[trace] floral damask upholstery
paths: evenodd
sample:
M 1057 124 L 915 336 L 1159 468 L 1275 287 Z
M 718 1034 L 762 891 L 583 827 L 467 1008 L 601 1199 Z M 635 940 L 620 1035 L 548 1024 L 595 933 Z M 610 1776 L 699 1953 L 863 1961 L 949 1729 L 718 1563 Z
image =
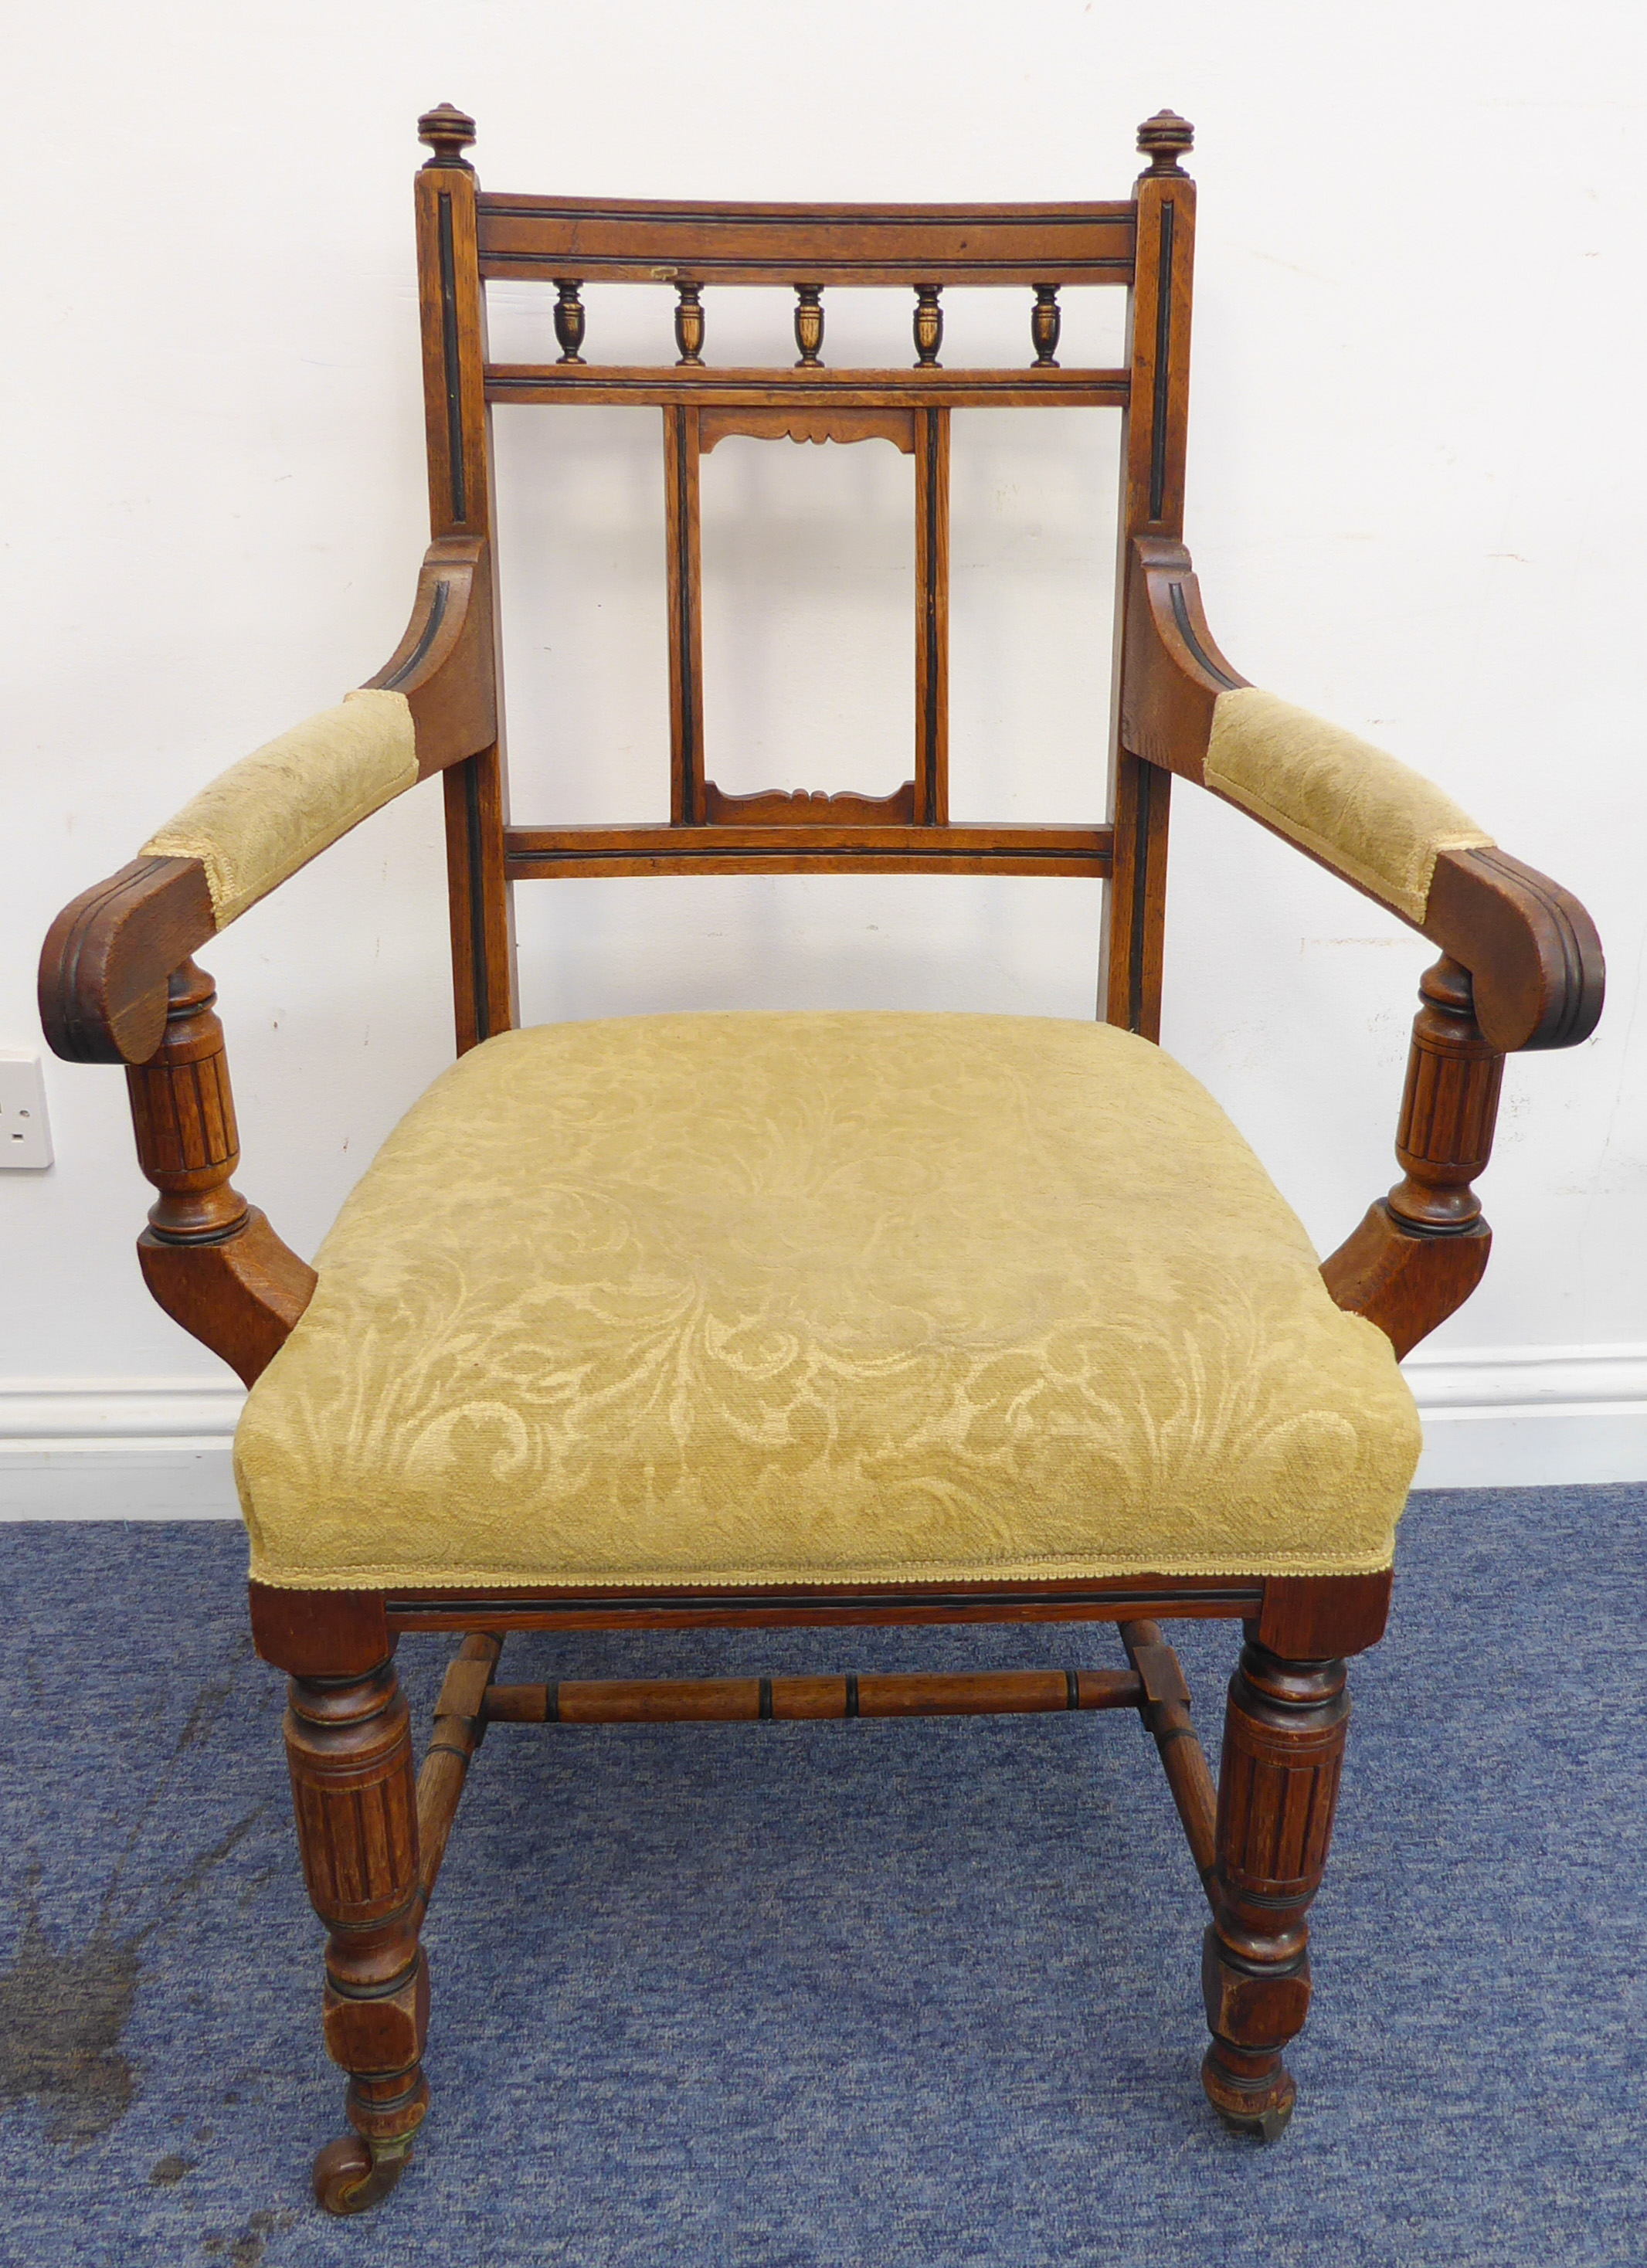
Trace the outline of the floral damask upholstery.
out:
M 1445 850 L 1491 847 L 1494 840 L 1454 800 L 1411 768 L 1358 737 L 1255 686 L 1220 693 L 1214 704 L 1203 776 L 1208 784 L 1419 924 L 1423 924 L 1437 858 Z
M 389 1138 L 322 1246 L 312 1304 L 251 1393 L 235 1451 L 256 1580 L 274 1585 L 761 1583 L 1371 1571 L 1386 1566 L 1420 1443 L 1415 1408 L 1384 1334 L 1332 1304 L 1302 1227 L 1216 1102 L 1170 1056 L 1114 1027 L 1041 1019 L 901 1013 L 678 1014 L 514 1030 L 482 1044 L 445 1071 Z
M 406 696 L 381 689 L 359 688 L 259 748 L 210 782 L 143 843 L 140 855 L 198 858 L 204 869 L 217 928 L 221 930 L 357 824 L 418 781 L 415 725 Z

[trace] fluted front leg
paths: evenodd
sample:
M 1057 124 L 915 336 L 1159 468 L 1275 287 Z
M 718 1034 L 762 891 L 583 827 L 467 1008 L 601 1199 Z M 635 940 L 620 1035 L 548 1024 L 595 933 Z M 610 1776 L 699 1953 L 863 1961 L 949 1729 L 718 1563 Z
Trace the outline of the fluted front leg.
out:
M 1249 1640 L 1229 1690 L 1218 1795 L 1213 1920 L 1204 1940 L 1202 1984 L 1211 2040 L 1202 2070 L 1206 2094 L 1226 2123 L 1273 2141 L 1290 2117 L 1297 2089 L 1282 2052 L 1305 2023 L 1311 1988 L 1305 1915 L 1323 1877 L 1333 1824 L 1349 1708 L 1343 1660 L 1288 1661 Z
M 415 1793 L 408 1710 L 390 1660 L 363 1676 L 347 1679 L 292 1678 L 285 1728 L 299 1844 L 310 1901 L 329 1931 L 322 2016 L 327 2050 L 349 2077 L 345 2110 L 354 2133 L 322 2149 L 314 2165 L 315 2191 L 320 2203 L 335 2213 L 362 2212 L 394 2185 L 427 2108 L 430 2090 L 420 2069 L 429 2003 L 427 1967 L 417 1941 L 419 1859 Z

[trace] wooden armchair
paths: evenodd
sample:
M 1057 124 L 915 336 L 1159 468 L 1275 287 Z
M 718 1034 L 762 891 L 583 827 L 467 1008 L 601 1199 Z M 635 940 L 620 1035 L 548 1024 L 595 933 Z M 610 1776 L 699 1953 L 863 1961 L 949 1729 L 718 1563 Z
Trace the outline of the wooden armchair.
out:
M 153 1296 L 254 1387 L 237 1442 L 257 1648 L 291 1679 L 286 1729 L 305 1881 L 326 1926 L 325 2041 L 348 2075 L 349 2134 L 316 2160 L 317 2195 L 334 2212 L 360 2211 L 393 2185 L 423 2120 L 429 1977 L 419 1934 L 470 1761 L 489 1725 L 1134 1708 L 1156 1742 L 1205 1893 L 1206 2094 L 1226 2121 L 1273 2139 L 1295 2098 L 1283 2056 L 1310 1997 L 1305 1915 L 1326 1865 L 1348 1714 L 1344 1660 L 1379 1638 L 1419 1432 L 1396 1361 L 1474 1288 L 1490 1246 L 1473 1183 L 1488 1161 L 1504 1054 L 1579 1042 L 1600 1013 L 1603 962 L 1585 909 L 1395 761 L 1245 683 L 1214 644 L 1181 534 L 1195 191 L 1180 164 L 1191 129 L 1165 112 L 1139 130 L 1149 166 L 1127 201 L 1055 209 L 672 206 L 496 195 L 477 188 L 469 120 L 445 106 L 423 118 L 416 200 L 432 534 L 406 636 L 370 686 L 235 767 L 53 925 L 41 969 L 45 1029 L 66 1059 L 125 1064 L 142 1167 L 159 1192 L 138 1251 Z M 1102 876 L 1109 881 L 1102 1021 L 883 1015 L 697 1015 L 516 1029 L 510 885 L 548 876 L 845 871 Z M 1217 1106 L 1158 1048 L 1170 792 L 1176 774 L 1228 799 L 1434 940 L 1397 1126 L 1401 1180 L 1324 1263 Z M 386 1144 L 310 1269 L 232 1187 L 239 1142 L 212 985 L 189 956 L 246 907 L 393 795 L 444 777 L 459 1058 Z M 892 797 L 724 794 L 706 769 L 699 619 L 699 460 L 730 435 L 891 443 L 915 463 L 917 726 L 912 778 Z M 668 556 L 672 812 L 655 826 L 542 828 L 510 820 L 500 757 L 488 409 L 497 401 L 644 404 L 662 412 Z M 1079 827 L 974 826 L 949 819 L 946 749 L 948 448 L 954 409 L 1108 405 L 1124 422 L 1119 686 L 1108 820 Z M 1004 1675 L 498 1683 L 510 1631 L 989 1622 L 1114 1622 L 1127 1668 Z M 642 368 L 586 361 L 584 284 L 650 281 L 672 292 L 676 359 Z M 838 371 L 824 360 L 825 291 L 863 284 L 912 293 L 913 365 Z M 703 356 L 711 286 L 793 285 L 795 365 L 716 368 Z M 1216 1793 L 1161 1620 L 1241 1620 Z M 1024 367 L 946 369 L 942 291 L 966 284 L 1026 292 Z M 497 277 L 554 284 L 559 362 L 525 367 L 488 358 L 483 285 Z M 1060 366 L 1060 286 L 1123 288 L 1132 314 L 1124 367 Z M 392 1657 L 404 1631 L 462 1632 L 419 1775 Z

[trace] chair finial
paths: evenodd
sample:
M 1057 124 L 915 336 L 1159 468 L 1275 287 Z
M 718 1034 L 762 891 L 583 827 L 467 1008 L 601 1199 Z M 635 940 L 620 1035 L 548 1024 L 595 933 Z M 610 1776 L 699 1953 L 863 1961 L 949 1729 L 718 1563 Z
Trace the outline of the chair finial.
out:
M 473 168 L 462 154 L 465 148 L 474 144 L 476 138 L 475 121 L 449 103 L 443 103 L 420 117 L 418 123 L 418 138 L 430 147 L 435 154 L 425 162 L 425 168 L 451 167 L 473 172 Z
M 1151 174 L 1177 176 L 1184 173 L 1177 157 L 1193 148 L 1194 129 L 1190 122 L 1165 108 L 1140 125 L 1137 131 L 1138 151 L 1151 158 Z

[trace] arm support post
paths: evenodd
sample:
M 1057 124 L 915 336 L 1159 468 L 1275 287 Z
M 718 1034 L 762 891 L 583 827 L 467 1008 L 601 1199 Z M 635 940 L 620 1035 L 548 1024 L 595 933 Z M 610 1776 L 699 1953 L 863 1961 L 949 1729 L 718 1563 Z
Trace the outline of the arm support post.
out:
M 1388 1335 L 1398 1357 L 1403 1356 L 1472 1293 L 1486 1269 L 1492 1237 L 1472 1183 L 1489 1160 L 1504 1058 L 1486 1042 L 1474 1017 L 1470 974 L 1445 954 L 1423 978 L 1395 1142 L 1404 1179 L 1373 1205 L 1350 1236 L 1322 1265 L 1322 1276 L 1336 1304 L 1374 1322 Z
M 160 1193 L 137 1248 L 144 1279 L 158 1303 L 187 1330 L 222 1356 L 248 1386 L 261 1373 L 305 1309 L 318 1281 L 313 1270 L 280 1241 L 267 1221 L 232 1185 L 240 1151 L 221 1024 L 210 977 L 189 960 L 172 977 L 166 1027 L 159 1046 L 145 1063 L 129 1067 L 127 1075 L 140 1166 Z

